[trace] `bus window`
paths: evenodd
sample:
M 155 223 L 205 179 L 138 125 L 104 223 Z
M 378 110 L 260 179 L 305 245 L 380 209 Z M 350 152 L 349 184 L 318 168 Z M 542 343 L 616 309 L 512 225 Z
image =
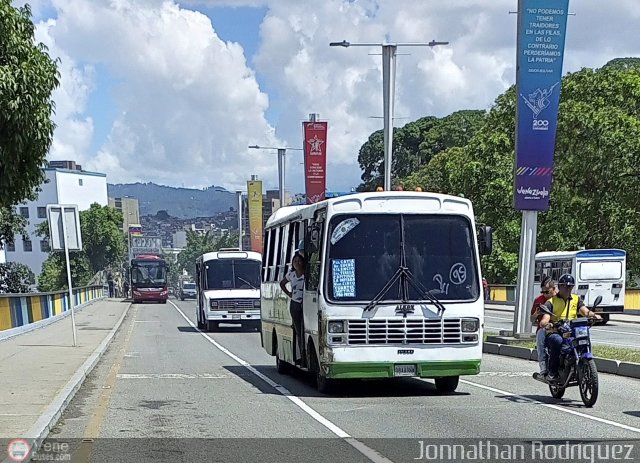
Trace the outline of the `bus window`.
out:
M 622 262 L 604 262 L 581 262 L 580 265 L 579 279 L 583 281 L 608 280 L 620 280 L 622 277 Z

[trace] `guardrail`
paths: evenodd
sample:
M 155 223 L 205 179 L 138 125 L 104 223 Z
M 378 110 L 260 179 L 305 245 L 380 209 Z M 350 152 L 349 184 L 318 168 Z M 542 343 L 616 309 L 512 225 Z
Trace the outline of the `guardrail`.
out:
M 487 301 L 489 302 L 509 304 L 515 304 L 516 296 L 516 285 L 500 285 L 498 284 L 494 285 L 490 284 L 490 289 L 491 301 Z M 636 310 L 640 309 L 640 289 L 634 289 L 626 289 L 625 294 L 625 310 Z
M 69 292 L 65 291 L 46 293 L 12 294 L 0 294 L 0 333 L 5 330 L 22 327 L 61 315 L 69 310 Z M 89 302 L 106 297 L 108 293 L 103 285 L 73 288 L 74 306 L 81 306 Z

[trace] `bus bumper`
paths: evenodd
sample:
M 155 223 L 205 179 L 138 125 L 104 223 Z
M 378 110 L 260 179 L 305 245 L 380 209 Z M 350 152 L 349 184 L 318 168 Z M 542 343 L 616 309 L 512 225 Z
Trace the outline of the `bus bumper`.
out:
M 595 312 L 596 313 L 623 313 L 624 311 L 624 306 L 620 305 L 621 306 L 610 306 L 596 307 Z
M 481 359 L 476 360 L 469 360 L 406 362 L 397 363 L 389 362 L 349 362 L 331 363 L 326 365 L 327 374 L 327 378 L 342 379 L 390 378 L 397 377 L 395 365 L 415 365 L 416 369 L 416 373 L 415 377 L 426 378 L 433 378 L 451 376 L 476 375 L 480 372 L 480 367 Z
M 244 313 L 230 313 L 222 311 L 210 312 L 206 313 L 206 319 L 209 321 L 226 322 L 235 323 L 251 321 L 260 321 L 261 317 L 260 311 L 259 309 L 255 311 L 247 311 Z

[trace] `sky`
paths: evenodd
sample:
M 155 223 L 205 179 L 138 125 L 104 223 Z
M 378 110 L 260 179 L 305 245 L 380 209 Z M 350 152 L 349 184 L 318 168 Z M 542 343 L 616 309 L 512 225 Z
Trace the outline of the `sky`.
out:
M 278 189 L 277 152 L 247 149 L 249 145 L 302 148 L 302 124 L 312 112 L 328 123 L 327 158 L 327 188 L 331 191 L 347 191 L 361 183 L 357 154 L 372 132 L 383 128 L 381 47 L 329 47 L 330 42 L 346 40 L 353 43 L 449 41 L 447 46 L 397 48 L 395 127 L 425 116 L 442 117 L 462 109 L 490 109 L 496 97 L 515 83 L 516 19 L 517 0 L 152 0 L 18 0 L 16 6 L 30 3 L 36 28 L 36 40 L 47 45 L 51 56 L 60 59 L 61 85 L 54 91 L 56 129 L 48 160 L 75 160 L 85 169 L 106 173 L 109 183 L 152 182 L 165 185 L 201 188 L 213 185 L 244 190 L 251 175 L 257 175 L 267 189 Z M 563 70 L 565 74 L 586 67 L 597 68 L 616 57 L 640 56 L 640 11 L 635 0 L 571 0 Z M 286 154 L 286 190 L 304 192 L 303 152 L 292 150 Z

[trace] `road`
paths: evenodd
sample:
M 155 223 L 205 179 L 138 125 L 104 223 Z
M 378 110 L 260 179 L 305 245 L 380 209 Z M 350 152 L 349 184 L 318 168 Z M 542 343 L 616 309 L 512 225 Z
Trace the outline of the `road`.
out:
M 292 461 L 370 462 L 383 463 L 412 461 L 420 455 L 420 440 L 440 438 L 541 439 L 640 439 L 640 403 L 637 380 L 600 374 L 601 395 L 594 409 L 584 408 L 576 387 L 569 390 L 562 401 L 550 398 L 547 386 L 530 378 L 536 363 L 485 354 L 480 375 L 462 378 L 458 391 L 450 395 L 438 395 L 431 380 L 404 379 L 397 381 L 355 381 L 345 384 L 337 396 L 320 395 L 303 374 L 278 375 L 273 360 L 260 346 L 260 334 L 231 326 L 213 334 L 195 330 L 195 302 L 171 300 L 167 305 L 132 305 L 126 320 L 103 358 L 70 404 L 48 442 L 70 441 L 74 452 L 74 461 Z M 245 440 L 213 440 L 209 438 L 241 438 Z M 640 444 L 635 451 L 640 458 Z
M 640 324 L 619 322 L 611 320 L 605 325 L 592 327 L 591 336 L 593 344 L 604 344 L 616 347 L 640 349 Z M 513 313 L 486 309 L 485 312 L 485 330 L 498 333 L 501 330 L 513 330 Z

